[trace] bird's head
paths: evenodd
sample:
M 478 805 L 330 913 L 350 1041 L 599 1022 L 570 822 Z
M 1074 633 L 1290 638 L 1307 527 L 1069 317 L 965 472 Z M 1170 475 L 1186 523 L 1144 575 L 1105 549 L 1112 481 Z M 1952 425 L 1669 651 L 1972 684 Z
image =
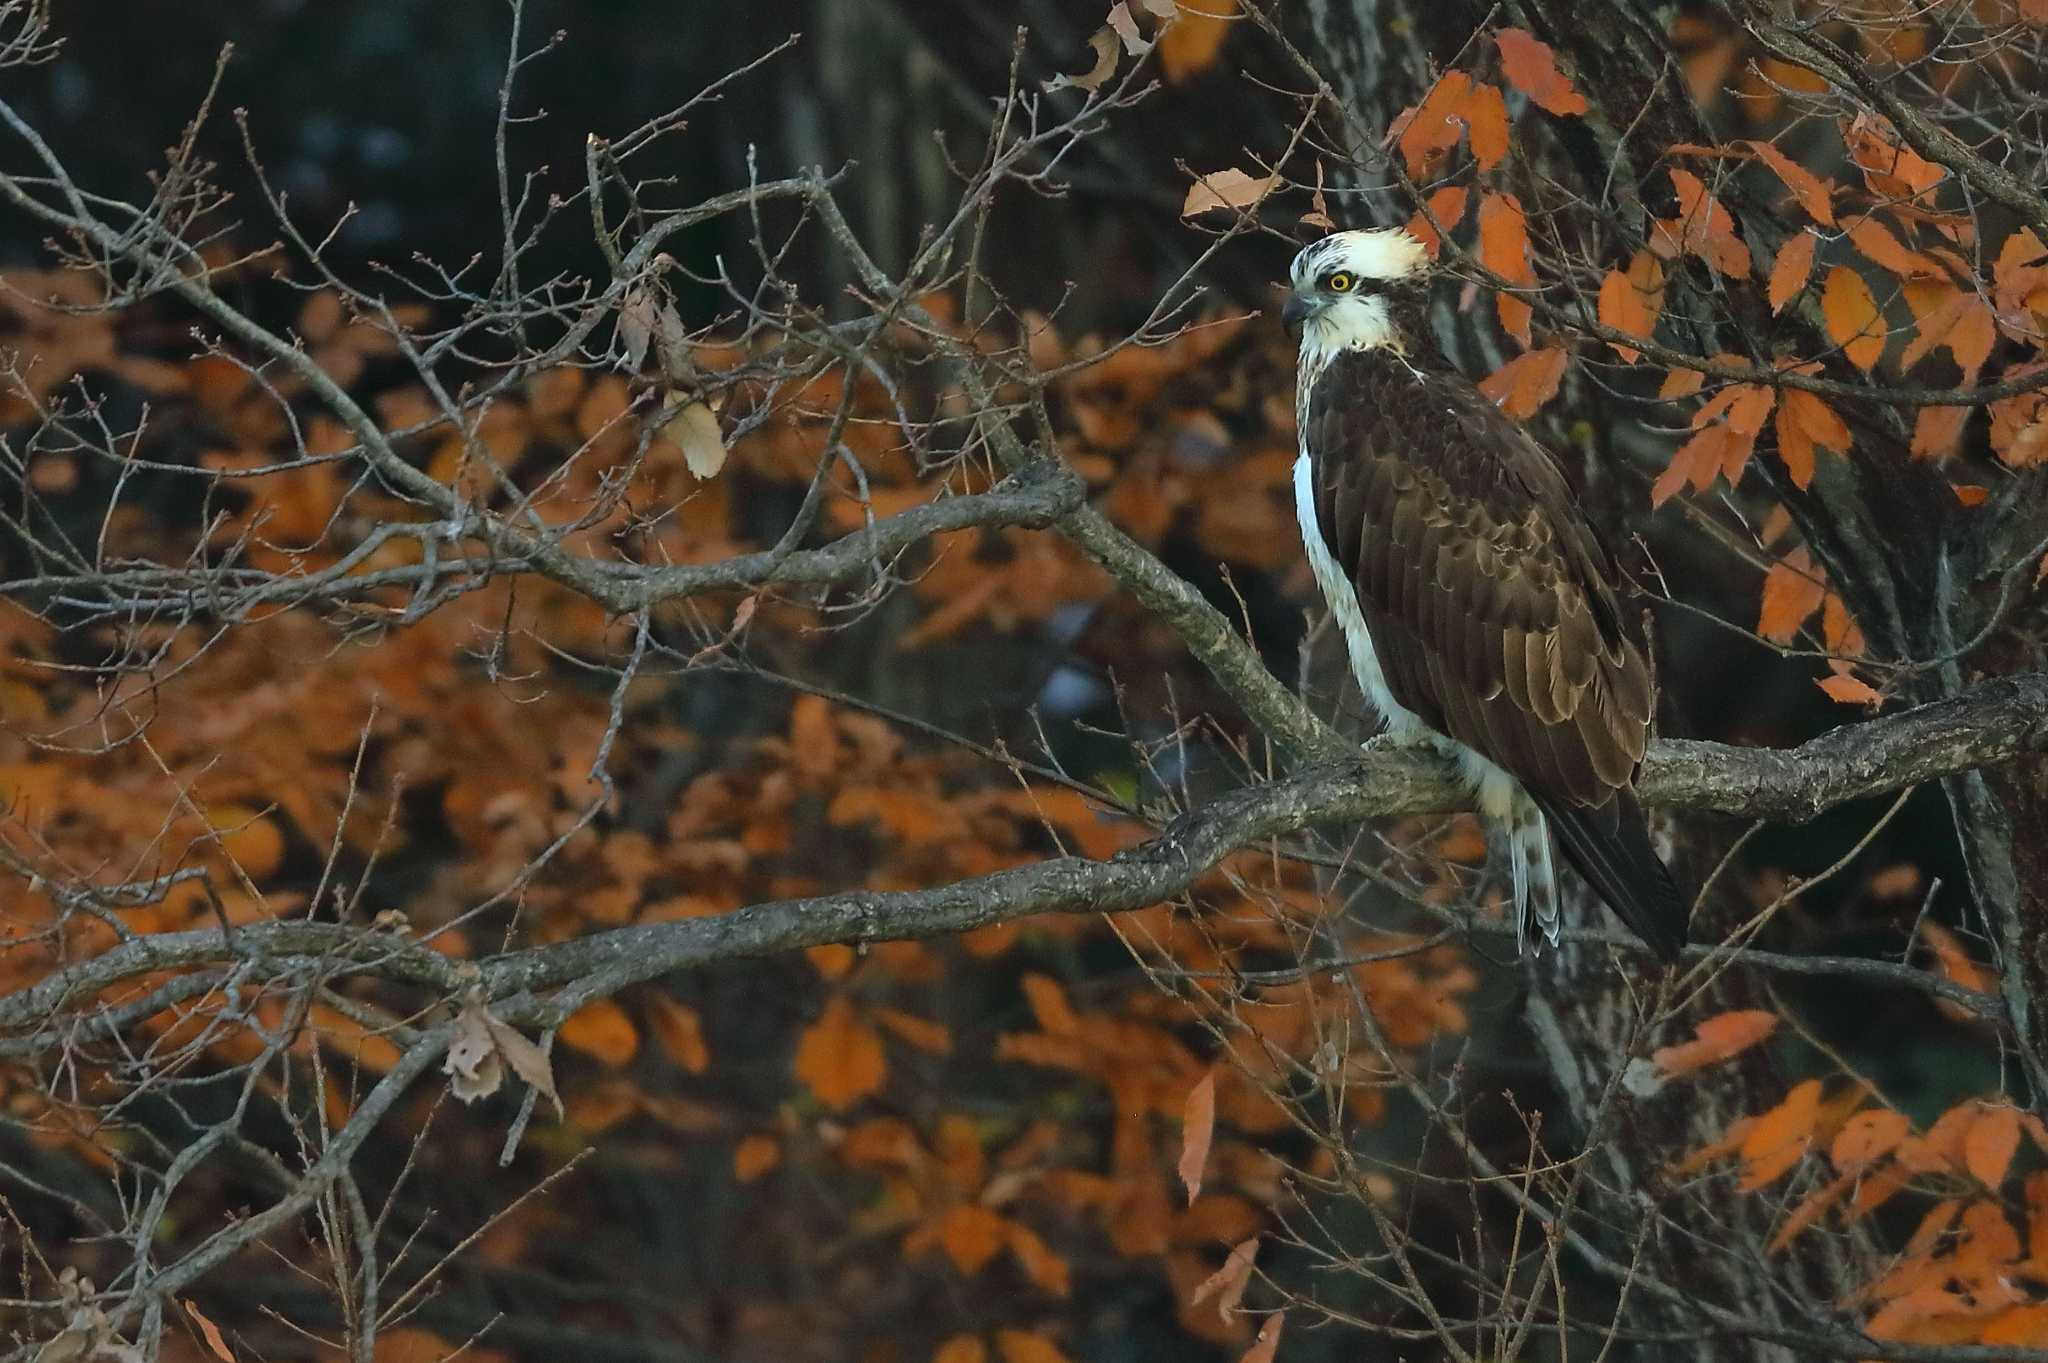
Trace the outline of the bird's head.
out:
M 1339 231 L 1308 245 L 1295 256 L 1290 269 L 1291 292 L 1281 315 L 1290 333 L 1299 335 L 1305 353 L 1404 344 L 1399 316 L 1417 311 L 1423 299 L 1432 263 L 1423 244 L 1403 228 Z

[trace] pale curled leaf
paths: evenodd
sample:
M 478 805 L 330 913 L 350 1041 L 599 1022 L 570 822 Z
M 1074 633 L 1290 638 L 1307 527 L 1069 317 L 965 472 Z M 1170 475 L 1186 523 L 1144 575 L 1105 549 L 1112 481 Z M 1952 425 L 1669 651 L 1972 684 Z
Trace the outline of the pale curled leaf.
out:
M 449 1075 L 451 1093 L 466 1104 L 496 1091 L 502 1083 L 505 1066 L 509 1065 L 518 1078 L 552 1101 L 559 1116 L 563 1111 L 547 1053 L 519 1032 L 490 1013 L 480 998 L 472 998 L 464 1004 L 455 1021 L 455 1036 L 444 1059 L 443 1072 Z
M 1106 23 L 1121 41 L 1125 52 L 1134 57 L 1140 57 L 1150 50 L 1151 44 L 1141 37 L 1135 18 L 1124 0 L 1119 0 L 1109 8 Z
M 1060 74 L 1043 83 L 1044 91 L 1051 92 L 1072 86 L 1092 92 L 1107 82 L 1115 74 L 1119 53 L 1119 39 L 1111 27 L 1105 26 L 1090 37 L 1089 44 L 1095 55 L 1094 65 L 1087 72 L 1077 75 Z
M 723 467 L 728 453 L 717 417 L 703 401 L 685 401 L 679 394 L 671 393 L 664 398 L 664 410 L 670 413 L 663 422 L 661 435 L 679 448 L 692 475 L 701 480 L 715 476 Z
M 1279 175 L 1256 177 L 1234 168 L 1203 174 L 1190 189 L 1183 206 L 1182 217 L 1188 217 L 1217 208 L 1242 209 L 1256 205 L 1274 190 L 1282 181 Z
M 1197 1306 L 1214 1296 L 1219 1317 L 1227 1320 L 1240 1304 L 1247 1288 L 1258 1248 L 1258 1237 L 1254 1236 L 1234 1246 L 1221 1267 L 1196 1287 L 1189 1300 L 1189 1306 Z
M 451 1093 L 465 1103 L 471 1103 L 496 1091 L 502 1081 L 503 1067 L 491 1038 L 487 1013 L 480 1002 L 472 1001 L 464 1006 L 456 1019 L 455 1036 L 444 1059 L 442 1069 L 450 1078 Z
M 1268 1318 L 1260 1330 L 1253 1344 L 1240 1358 L 1239 1363 L 1274 1363 L 1284 1324 L 1284 1313 L 1278 1313 Z

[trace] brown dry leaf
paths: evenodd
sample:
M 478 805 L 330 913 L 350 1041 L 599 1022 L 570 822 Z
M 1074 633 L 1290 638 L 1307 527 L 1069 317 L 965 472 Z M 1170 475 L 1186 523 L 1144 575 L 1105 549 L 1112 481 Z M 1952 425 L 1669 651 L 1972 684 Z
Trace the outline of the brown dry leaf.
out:
M 1981 1113 L 1963 1138 L 1963 1164 L 1970 1175 L 1987 1188 L 1996 1189 L 2004 1180 L 2020 1141 L 2020 1123 L 2018 1110 L 2006 1104 L 1985 1104 Z
M 625 349 L 622 368 L 635 373 L 641 369 L 657 324 L 656 305 L 649 291 L 637 285 L 625 291 L 621 299 L 617 329 Z
M 1480 390 L 1500 407 L 1504 413 L 1520 421 L 1533 416 L 1558 393 L 1568 356 L 1561 347 L 1545 346 L 1512 358 L 1479 383 Z
M 1810 275 L 1818 239 L 1812 232 L 1802 230 L 1783 243 L 1773 264 L 1768 282 L 1767 295 L 1773 314 L 1778 313 L 1803 290 Z
M 184 1300 L 181 1304 L 200 1329 L 207 1347 L 223 1363 L 235 1363 L 234 1355 L 227 1345 L 218 1326 L 202 1313 L 191 1300 Z
M 1184 1103 L 1183 1116 L 1183 1143 L 1177 1169 L 1188 1195 L 1188 1203 L 1192 1206 L 1200 1190 L 1213 1139 L 1215 1116 L 1215 1077 L 1212 1070 L 1191 1088 Z
M 1113 29 L 1106 25 L 1090 36 L 1089 45 L 1095 55 L 1095 61 L 1087 72 L 1077 75 L 1060 74 L 1042 83 L 1047 93 L 1073 86 L 1092 93 L 1115 75 L 1119 57 L 1119 40 Z
M 1847 266 L 1834 266 L 1828 273 L 1822 295 L 1823 317 L 1829 337 L 1842 347 L 1846 357 L 1861 370 L 1870 371 L 1882 355 L 1886 339 L 1883 319 L 1869 287 L 1857 270 Z
M 1255 177 L 1234 168 L 1204 174 L 1190 188 L 1181 211 L 1184 218 L 1217 208 L 1240 210 L 1254 206 L 1270 194 L 1282 182 L 1279 174 Z
M 673 1061 L 689 1074 L 704 1074 L 710 1065 L 710 1055 L 703 1037 L 701 1020 L 697 1011 L 662 994 L 652 994 L 650 998 L 651 1023 L 657 1039 Z
M 1732 1057 L 1768 1038 L 1774 1032 L 1779 1020 L 1776 1014 L 1762 1010 L 1732 1010 L 1706 1019 L 1699 1024 L 1691 1041 L 1659 1049 L 1652 1054 L 1652 1061 L 1668 1075 L 1675 1077 Z
M 692 475 L 700 480 L 715 476 L 725 464 L 728 454 L 718 419 L 705 402 L 685 400 L 679 393 L 672 391 L 663 396 L 664 418 L 660 430 L 661 436 L 679 448 Z
M 1189 1300 L 1189 1306 L 1199 1305 L 1211 1296 L 1215 1296 L 1218 1316 L 1227 1320 L 1240 1304 L 1247 1288 L 1258 1249 L 1258 1236 L 1244 1240 L 1233 1247 L 1222 1266 L 1196 1287 Z
M 1311 196 L 1311 210 L 1299 219 L 1301 225 L 1318 227 L 1327 232 L 1335 232 L 1336 223 L 1329 213 L 1329 208 L 1325 194 L 1324 163 L 1318 158 L 1316 169 L 1316 184 Z
M 1509 83 L 1546 111 L 1559 116 L 1579 116 L 1589 111 L 1589 103 L 1557 67 L 1553 49 L 1524 30 L 1511 27 L 1498 33 L 1495 40 L 1502 60 L 1502 70 Z
M 862 1098 L 880 1090 L 887 1077 L 887 1066 L 880 1035 L 857 1015 L 850 1002 L 842 995 L 831 998 L 817 1022 L 804 1031 L 794 1058 L 795 1073 L 823 1104 L 835 1111 L 844 1111 Z
M 560 1040 L 565 1044 L 597 1059 L 609 1067 L 618 1068 L 630 1062 L 637 1053 L 639 1045 L 638 1031 L 624 1010 L 616 1002 L 599 998 L 584 1006 L 564 1021 L 559 1031 Z
M 1252 1346 L 1240 1356 L 1239 1363 L 1274 1363 L 1284 1324 L 1284 1312 L 1269 1317 L 1261 1328 Z
M 450 1088 L 455 1097 L 467 1104 L 496 1091 L 502 1082 L 504 1068 L 508 1065 L 519 1078 L 553 1102 L 559 1116 L 565 1111 L 553 1080 L 551 1063 L 546 1052 L 515 1029 L 492 1016 L 480 998 L 473 997 L 460 1009 L 455 1022 L 455 1036 L 444 1059 L 443 1072 L 451 1076 Z
M 1827 587 L 1814 566 L 1808 550 L 1802 546 L 1794 549 L 1772 566 L 1766 577 L 1757 632 L 1769 641 L 1782 644 L 1791 642 L 1807 619 L 1822 605 Z

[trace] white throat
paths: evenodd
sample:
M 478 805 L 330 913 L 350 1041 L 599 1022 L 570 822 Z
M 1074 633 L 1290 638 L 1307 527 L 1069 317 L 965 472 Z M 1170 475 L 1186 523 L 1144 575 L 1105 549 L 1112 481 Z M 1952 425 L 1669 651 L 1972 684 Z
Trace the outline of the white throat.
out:
M 1297 412 L 1305 421 L 1309 390 L 1327 365 L 1343 351 L 1385 348 L 1400 356 L 1406 351 L 1393 323 L 1385 297 L 1362 295 L 1333 302 L 1305 320 L 1300 340 L 1297 382 Z

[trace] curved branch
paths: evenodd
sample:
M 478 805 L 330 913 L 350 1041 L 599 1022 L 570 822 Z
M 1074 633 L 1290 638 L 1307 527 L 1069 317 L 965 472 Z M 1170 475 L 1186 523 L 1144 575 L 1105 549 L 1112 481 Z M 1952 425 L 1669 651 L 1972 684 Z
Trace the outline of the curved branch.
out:
M 1368 743 L 1362 756 L 1308 767 L 1284 779 L 1231 792 L 1178 818 L 1158 835 L 1105 861 L 1065 856 L 921 891 L 855 891 L 758 904 L 718 917 L 626 927 L 571 941 L 505 953 L 479 962 L 485 988 L 507 1020 L 553 1024 L 588 1001 L 672 971 L 817 945 L 936 937 L 1043 912 L 1122 912 L 1176 898 L 1240 846 L 1316 825 L 1465 807 L 1468 796 L 1452 765 L 1432 750 L 1395 746 L 1383 739 Z M 1646 758 L 1639 787 L 1646 801 L 1673 808 L 1799 821 L 1846 802 L 2048 749 L 2048 673 L 1987 681 L 1961 696 L 1837 730 L 1789 750 L 1745 748 L 1699 741 L 1659 741 Z M 240 926 L 230 938 L 211 928 L 135 938 L 0 1001 L 0 1055 L 27 1055 L 76 1033 L 53 1023 L 64 1003 L 142 973 L 259 958 L 280 970 L 349 965 L 378 977 L 448 992 L 460 986 L 460 965 L 416 943 L 347 925 L 292 922 Z M 1900 982 L 1944 994 L 1988 1017 L 2002 1013 L 1998 1002 L 1918 972 L 1900 969 Z

